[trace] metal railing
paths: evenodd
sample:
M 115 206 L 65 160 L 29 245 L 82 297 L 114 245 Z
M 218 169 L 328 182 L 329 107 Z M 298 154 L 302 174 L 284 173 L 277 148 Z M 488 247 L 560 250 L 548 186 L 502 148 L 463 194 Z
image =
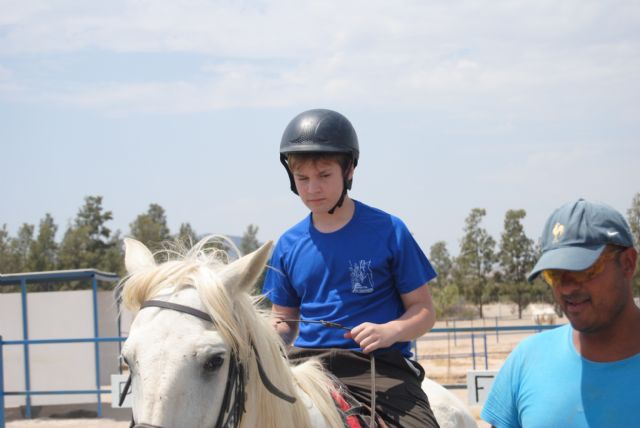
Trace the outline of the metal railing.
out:
M 434 328 L 424 336 L 412 342 L 414 357 L 417 361 L 424 360 L 451 359 L 464 358 L 471 358 L 473 370 L 477 369 L 476 359 L 484 360 L 484 369 L 488 370 L 488 364 L 490 352 L 487 341 L 487 334 L 496 334 L 496 341 L 498 342 L 500 333 L 526 332 L 530 331 L 535 333 L 556 328 L 560 326 L 556 324 L 548 325 L 504 326 L 499 326 L 496 321 L 496 326 L 468 327 Z M 471 352 L 421 355 L 418 349 L 418 342 L 444 340 L 446 339 L 434 337 L 432 333 L 452 333 L 455 346 L 459 340 L 467 338 L 471 339 Z M 463 389 L 468 386 L 465 384 L 445 384 L 443 386 L 449 389 Z M 476 349 L 476 340 L 482 340 L 482 351 Z
M 25 395 L 25 416 L 31 419 L 31 397 L 37 395 L 90 394 L 96 393 L 98 400 L 98 416 L 102 415 L 100 394 L 107 392 L 100 389 L 100 342 L 120 342 L 125 340 L 119 337 L 99 337 L 98 306 L 97 301 L 98 281 L 113 283 L 120 279 L 116 274 L 104 272 L 93 269 L 79 269 L 62 271 L 34 272 L 11 274 L 0 274 L 0 286 L 18 285 L 20 287 L 21 303 L 22 340 L 12 340 L 4 341 L 0 334 L 0 428 L 5 428 L 5 396 L 18 395 Z M 29 339 L 28 310 L 27 298 L 28 294 L 27 284 L 70 282 L 72 281 L 89 281 L 92 294 L 93 338 L 79 339 Z M 31 373 L 29 347 L 33 345 L 64 343 L 83 343 L 86 342 L 94 343 L 95 360 L 96 390 L 79 390 L 35 391 L 31 389 Z M 23 346 L 24 375 L 25 391 L 4 391 L 4 346 Z M 120 324 L 118 318 L 118 334 L 120 334 Z
M 123 342 L 127 338 L 119 337 L 85 338 L 67 339 L 46 339 L 24 340 L 14 340 L 4 341 L 0 335 L 0 428 L 5 428 L 5 396 L 25 396 L 25 418 L 32 418 L 32 408 L 31 397 L 41 395 L 66 395 L 95 394 L 97 401 L 97 416 L 102 418 L 102 402 L 101 395 L 107 393 L 111 394 L 111 390 L 101 389 L 99 356 L 96 357 L 96 389 L 82 390 L 51 390 L 43 391 L 31 390 L 30 383 L 26 383 L 26 390 L 5 391 L 4 386 L 3 370 L 4 362 L 4 346 L 23 346 L 28 347 L 33 345 L 56 344 L 84 343 Z M 25 380 L 30 379 L 30 367 L 27 363 L 25 366 Z
M 111 390 L 101 389 L 100 380 L 99 343 L 107 342 L 122 342 L 127 339 L 123 337 L 105 337 L 61 339 L 3 340 L 0 335 L 0 428 L 5 428 L 5 396 L 25 396 L 25 418 L 31 418 L 32 412 L 31 397 L 39 395 L 57 395 L 96 394 L 97 417 L 102 417 L 102 403 L 101 394 L 111 394 Z M 30 346 L 50 344 L 70 344 L 73 343 L 94 343 L 96 347 L 96 389 L 82 390 L 50 390 L 44 391 L 30 390 L 30 368 L 28 358 L 28 350 Z M 415 358 L 419 360 L 424 360 L 442 358 L 472 358 L 474 371 L 476 367 L 476 358 L 484 359 L 486 369 L 488 369 L 488 358 L 490 353 L 487 343 L 487 333 L 496 334 L 496 339 L 501 332 L 517 332 L 530 331 L 537 332 L 558 327 L 558 325 L 503 326 L 494 326 L 472 327 L 433 328 L 430 333 L 413 342 Z M 3 352 L 5 346 L 25 346 L 25 390 L 5 391 L 3 374 L 4 356 Z M 455 341 L 471 338 L 471 352 L 441 355 L 419 355 L 417 347 L 418 342 L 434 340 L 442 340 L 432 336 L 431 333 L 452 333 Z M 450 389 L 466 388 L 466 384 L 449 384 L 444 386 Z M 482 339 L 482 351 L 477 350 L 475 345 L 476 339 Z

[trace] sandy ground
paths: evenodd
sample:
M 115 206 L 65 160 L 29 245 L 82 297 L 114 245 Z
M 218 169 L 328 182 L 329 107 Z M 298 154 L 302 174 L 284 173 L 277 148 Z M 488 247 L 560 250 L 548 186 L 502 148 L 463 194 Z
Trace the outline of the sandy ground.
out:
M 24 420 L 7 422 L 6 427 L 9 428 L 29 428 L 33 427 L 46 428 L 124 428 L 129 428 L 129 422 L 125 421 L 116 421 L 112 419 L 52 419 L 44 418 L 42 419 Z
M 470 333 L 459 333 L 454 336 L 452 333 L 429 333 L 418 341 L 418 350 L 419 360 L 425 369 L 429 377 L 442 384 L 465 384 L 467 371 L 473 369 L 474 359 L 470 356 L 473 346 L 476 353 L 475 364 L 476 370 L 498 370 L 509 353 L 522 339 L 533 333 L 533 331 L 487 333 L 486 338 L 481 334 L 475 332 L 473 342 Z M 23 428 L 40 427 L 63 428 L 125 428 L 129 426 L 129 420 L 117 420 L 108 417 L 100 419 L 58 419 L 44 418 L 28 420 L 11 420 L 6 423 L 6 428 Z M 466 327 L 495 326 L 495 319 L 487 319 L 478 321 L 456 322 L 455 327 Z M 532 325 L 531 319 L 500 320 L 499 325 Z M 486 428 L 490 425 L 479 419 L 480 406 L 470 406 L 470 410 L 477 420 L 479 428 Z M 468 403 L 466 389 L 457 389 L 452 390 L 463 402 Z M 436 328 L 453 327 L 453 323 L 437 322 Z M 488 357 L 485 362 L 484 353 L 485 342 L 488 353 Z M 562 318 L 557 322 L 565 322 Z M 116 419 L 125 419 L 120 416 Z
M 34 427 L 41 428 L 121 428 L 129 428 L 129 422 L 123 421 L 116 421 L 112 419 L 69 419 L 57 420 L 44 418 L 46 419 L 39 419 L 7 422 L 6 427 L 9 428 L 30 428 Z M 483 421 L 478 421 L 478 428 L 490 428 L 490 425 Z

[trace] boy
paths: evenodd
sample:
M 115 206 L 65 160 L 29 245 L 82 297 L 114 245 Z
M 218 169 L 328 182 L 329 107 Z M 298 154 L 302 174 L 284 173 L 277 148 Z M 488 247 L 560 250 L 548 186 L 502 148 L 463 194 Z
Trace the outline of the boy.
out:
M 318 355 L 327 368 L 343 382 L 357 399 L 367 405 L 371 404 L 370 354 L 375 354 L 376 411 L 389 427 L 438 427 L 427 398 L 420 386 L 425 373 L 419 364 L 411 360 L 410 341 L 429 331 L 435 323 L 435 313 L 427 283 L 437 275 L 401 219 L 350 198 L 348 194 L 359 157 L 358 138 L 351 123 L 341 114 L 330 110 L 317 109 L 303 112 L 294 118 L 285 129 L 280 146 L 280 158 L 289 176 L 291 189 L 312 213 L 283 234 L 275 247 L 265 281 L 264 291 L 273 303 L 272 312 L 276 328 L 287 345 L 295 342 L 289 357 L 294 361 Z

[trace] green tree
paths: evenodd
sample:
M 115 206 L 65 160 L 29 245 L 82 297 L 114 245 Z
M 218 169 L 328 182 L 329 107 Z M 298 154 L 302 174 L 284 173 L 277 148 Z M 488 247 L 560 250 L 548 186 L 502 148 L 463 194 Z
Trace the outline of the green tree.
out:
M 175 239 L 182 244 L 190 248 L 193 245 L 198 242 L 197 234 L 193 229 L 190 223 L 182 223 L 180 226 L 179 231 Z
M 430 282 L 436 313 L 438 317 L 449 317 L 455 315 L 455 311 L 456 307 L 460 301 L 459 289 L 452 280 L 453 261 L 444 241 L 439 241 L 431 246 L 430 250 L 429 259 L 438 275 L 434 280 Z
M 627 212 L 627 217 L 632 233 L 634 237 L 636 249 L 640 248 L 640 192 L 634 196 L 631 206 Z M 640 293 L 640 256 L 637 261 L 637 265 L 635 274 L 634 278 L 634 282 L 636 294 Z
M 430 283 L 435 287 L 444 288 L 450 280 L 453 266 L 453 262 L 445 242 L 443 241 L 438 241 L 430 247 L 429 260 L 437 273 L 437 277 Z
M 241 239 L 240 246 L 240 250 L 243 255 L 249 254 L 259 248 L 260 245 L 257 239 L 257 235 L 259 228 L 251 223 L 245 231 Z
M 473 208 L 465 221 L 464 234 L 460 246 L 460 253 L 456 260 L 456 275 L 464 295 L 477 306 L 479 315 L 483 317 L 483 306 L 492 276 L 494 265 L 496 261 L 495 248 L 495 241 L 480 224 L 482 220 L 486 215 L 486 210 L 482 208 Z
M 532 285 L 527 282 L 527 276 L 534 264 L 534 242 L 527 237 L 521 222 L 526 216 L 526 210 L 519 210 L 508 210 L 505 215 L 504 224 L 504 229 L 501 236 L 498 258 L 500 266 L 500 283 L 501 294 L 505 295 L 518 306 L 518 317 L 522 319 L 522 311 L 533 300 Z
M 170 239 L 171 235 L 167 223 L 165 211 L 160 205 L 151 203 L 146 213 L 138 215 L 136 219 L 130 224 L 130 235 L 144 244 L 152 250 L 159 249 L 162 243 Z
M 4 273 L 4 274 L 21 272 L 20 261 L 18 256 L 14 253 L 15 247 L 14 239 L 10 235 L 6 224 L 4 224 L 0 230 L 0 273 Z M 3 287 L 3 291 L 7 291 L 9 287 Z
M 34 225 L 23 223 L 18 232 L 16 237 L 10 240 L 10 253 L 13 260 L 13 269 L 17 272 L 24 272 L 29 270 L 27 264 L 30 254 L 33 241 Z
M 102 205 L 102 196 L 87 196 L 85 200 L 85 204 L 81 207 L 73 223 L 65 233 L 58 252 L 59 267 L 63 269 L 94 269 L 121 274 L 123 273 L 123 266 L 122 243 L 118 232 L 112 235 L 111 230 L 106 226 L 107 222 L 113 219 L 112 211 L 104 211 Z M 74 284 L 69 288 L 78 288 L 80 285 Z
M 32 241 L 29 255 L 27 261 L 27 268 L 32 271 L 46 271 L 55 270 L 57 266 L 57 256 L 58 246 L 54 239 L 58 228 L 53 218 L 48 212 L 40 222 L 37 238 Z
M 5 223 L 0 230 L 0 274 L 12 273 L 16 272 L 13 267 L 13 258 L 10 247 L 10 236 Z M 0 292 L 4 293 L 13 292 L 17 291 L 17 287 L 13 286 L 0 286 Z

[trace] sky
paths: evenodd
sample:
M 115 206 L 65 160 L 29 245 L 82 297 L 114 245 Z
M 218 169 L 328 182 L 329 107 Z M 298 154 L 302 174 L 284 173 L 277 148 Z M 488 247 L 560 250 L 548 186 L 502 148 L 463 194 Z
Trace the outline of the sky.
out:
M 487 209 L 482 225 L 499 242 L 507 209 L 523 209 L 528 213 L 523 222 L 527 236 L 537 240 L 547 217 L 557 206 L 580 197 L 605 202 L 625 213 L 640 188 L 640 2 L 608 0 L 441 1 L 179 0 L 95 1 L 77 0 L 0 0 L 0 221 L 13 235 L 23 222 L 36 224 L 49 212 L 63 234 L 88 195 L 101 195 L 104 208 L 114 213 L 109 226 L 127 236 L 130 223 L 153 203 L 163 206 L 172 233 L 188 221 L 197 232 L 241 235 L 251 223 L 259 227 L 258 240 L 273 240 L 308 213 L 288 187 L 288 179 L 278 157 L 279 141 L 288 122 L 298 113 L 313 108 L 330 108 L 347 116 L 357 130 L 361 153 L 351 197 L 401 217 L 426 253 L 436 241 L 445 241 L 452 256 L 458 253 L 465 219 L 474 207 Z

